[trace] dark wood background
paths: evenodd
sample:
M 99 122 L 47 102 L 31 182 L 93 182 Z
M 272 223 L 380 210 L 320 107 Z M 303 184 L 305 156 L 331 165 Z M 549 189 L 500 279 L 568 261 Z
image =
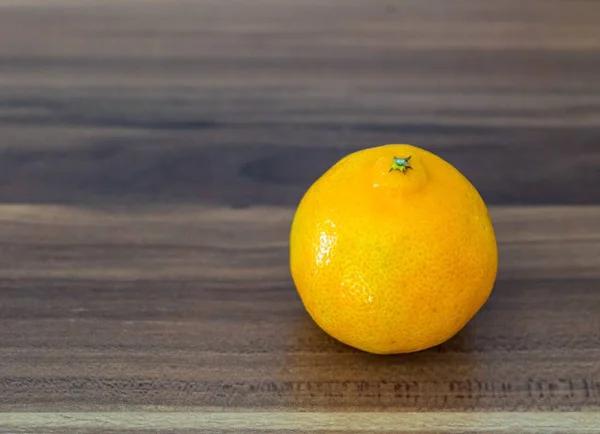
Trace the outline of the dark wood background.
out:
M 595 426 L 600 398 L 600 2 L 580 0 L 426 0 L 144 1 L 0 1 L 0 412 L 0 432 L 89 430 L 130 432 L 202 429 L 206 432 L 274 431 L 306 428 L 341 432 L 395 429 L 395 425 L 416 431 L 510 429 L 510 425 L 568 432 Z M 430 150 L 449 160 L 475 184 L 491 209 L 500 247 L 499 279 L 489 303 L 457 337 L 439 347 L 416 354 L 384 357 L 362 353 L 331 340 L 312 323 L 298 299 L 288 271 L 288 231 L 295 207 L 307 187 L 338 158 L 356 149 L 388 143 L 410 143 Z M 571 420 L 572 413 L 591 412 Z

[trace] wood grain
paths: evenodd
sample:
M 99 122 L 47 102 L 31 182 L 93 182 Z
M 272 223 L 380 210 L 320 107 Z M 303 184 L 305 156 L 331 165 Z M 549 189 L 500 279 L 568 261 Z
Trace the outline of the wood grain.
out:
M 388 432 L 539 432 L 596 432 L 600 407 L 600 111 L 600 2 L 581 0 L 511 0 L 494 2 L 429 0 L 374 1 L 210 0 L 136 1 L 0 0 L 0 407 L 0 432 L 218 432 Z M 490 206 L 501 250 L 498 281 L 489 303 L 459 335 L 439 347 L 411 355 L 383 357 L 362 353 L 334 341 L 317 328 L 304 311 L 289 276 L 287 242 L 293 210 L 306 188 L 339 157 L 363 147 L 400 142 L 423 146 L 446 158 L 472 180 Z
M 214 208 L 153 208 L 140 211 L 9 205 L 0 208 L 0 246 L 5 267 L 0 274 L 2 343 L 1 408 L 7 410 L 38 408 L 64 410 L 114 409 L 154 405 L 250 409 L 345 410 L 516 410 L 591 409 L 600 406 L 600 300 L 597 296 L 600 265 L 600 208 L 491 208 L 500 248 L 501 266 L 494 294 L 478 316 L 456 338 L 432 350 L 406 356 L 380 357 L 362 353 L 331 340 L 312 323 L 302 306 L 289 277 L 286 242 L 292 211 L 285 208 L 218 209 Z
M 113 427 L 119 426 L 128 430 L 119 432 L 206 432 L 218 434 L 230 432 L 261 433 L 300 433 L 304 432 L 319 433 L 345 433 L 352 434 L 365 432 L 410 433 L 437 433 L 493 432 L 508 433 L 518 432 L 527 433 L 553 433 L 559 430 L 563 433 L 594 433 L 600 423 L 600 415 L 589 413 L 568 413 L 564 412 L 552 414 L 534 413 L 507 413 L 497 412 L 481 414 L 469 413 L 336 413 L 290 413 L 274 412 L 246 413 L 158 412 L 148 413 L 132 412 L 122 413 L 62 413 L 59 419 L 46 413 L 7 414 L 8 427 L 15 427 L 17 433 L 42 428 L 48 433 L 60 433 L 67 429 L 77 429 L 77 432 L 92 433 L 114 432 Z M 152 426 L 154 430 L 148 431 L 147 426 Z
M 357 0 L 335 2 L 256 1 L 171 1 L 168 8 L 158 2 L 85 2 L 77 5 L 54 0 L 33 5 L 0 5 L 0 200 L 6 202 L 65 203 L 146 202 L 210 203 L 229 206 L 277 205 L 294 206 L 308 185 L 343 154 L 365 147 L 401 141 L 423 146 L 449 159 L 476 184 L 489 204 L 599 204 L 598 184 L 600 83 L 598 2 L 515 0 L 485 4 L 469 0 L 440 0 L 391 2 L 376 0 L 366 5 Z

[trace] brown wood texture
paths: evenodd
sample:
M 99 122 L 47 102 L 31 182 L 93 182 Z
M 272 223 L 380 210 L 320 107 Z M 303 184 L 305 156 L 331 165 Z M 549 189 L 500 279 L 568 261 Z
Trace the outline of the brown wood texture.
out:
M 0 6 L 0 295 L 0 432 L 302 432 L 406 431 L 415 432 L 593 432 L 600 425 L 600 313 L 600 2 L 577 0 L 512 0 L 495 2 L 424 0 L 240 1 L 1 1 Z M 341 156 L 364 147 L 400 142 L 423 146 L 449 160 L 475 184 L 490 207 L 500 246 L 500 271 L 492 297 L 475 319 L 454 339 L 429 351 L 399 356 L 375 356 L 359 352 L 330 339 L 307 317 L 288 274 L 288 233 L 295 206 L 309 184 Z

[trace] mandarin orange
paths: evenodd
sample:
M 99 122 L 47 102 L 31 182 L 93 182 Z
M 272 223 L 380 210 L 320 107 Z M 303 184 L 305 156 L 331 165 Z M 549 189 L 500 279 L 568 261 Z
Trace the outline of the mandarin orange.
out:
M 494 230 L 485 204 L 475 187 L 452 165 L 429 151 L 410 145 L 382 145 L 349 154 L 324 173 L 305 193 L 296 211 L 290 232 L 290 266 L 292 277 L 302 302 L 310 316 L 327 334 L 348 345 L 370 353 L 387 354 L 414 352 L 438 345 L 458 333 L 474 316 L 488 299 L 496 279 L 498 255 Z

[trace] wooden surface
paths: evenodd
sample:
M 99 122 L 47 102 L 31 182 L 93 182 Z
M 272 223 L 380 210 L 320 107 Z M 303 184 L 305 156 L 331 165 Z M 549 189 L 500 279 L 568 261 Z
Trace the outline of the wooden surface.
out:
M 470 0 L 356 1 L 146 1 L 0 1 L 0 324 L 0 432 L 359 432 L 370 431 L 448 432 L 599 432 L 600 417 L 600 3 L 594 1 L 540 0 L 474 1 Z M 304 311 L 288 274 L 287 238 L 294 207 L 309 184 L 341 156 L 364 147 L 397 142 L 411 143 L 438 152 L 472 180 L 490 206 L 500 248 L 499 279 L 489 303 L 457 337 L 434 349 L 404 356 L 375 356 L 359 352 L 332 340 L 317 328 Z

